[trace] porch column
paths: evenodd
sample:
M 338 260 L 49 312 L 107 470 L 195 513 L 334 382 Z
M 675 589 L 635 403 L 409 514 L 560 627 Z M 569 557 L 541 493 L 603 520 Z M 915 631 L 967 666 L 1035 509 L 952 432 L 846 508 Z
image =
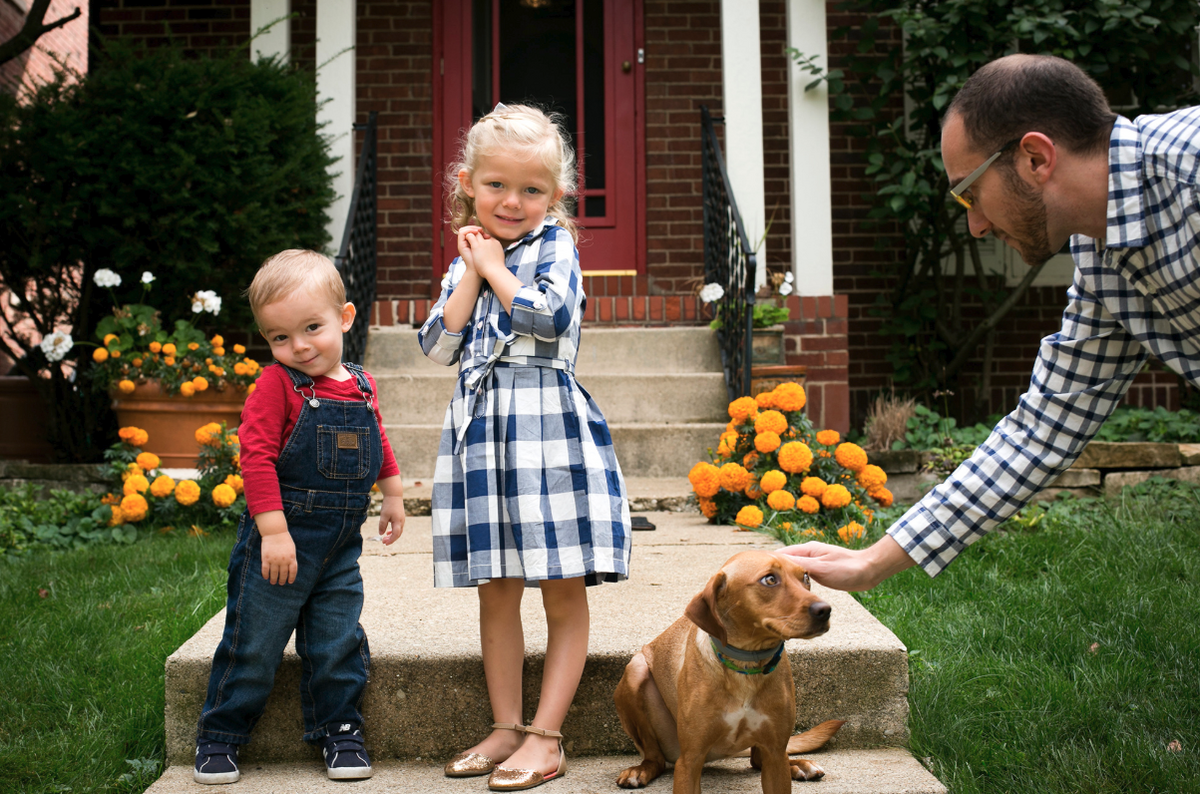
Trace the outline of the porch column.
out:
M 798 294 L 824 297 L 833 294 L 833 267 L 828 93 L 824 82 L 808 92 L 803 88 L 815 78 L 792 62 L 788 72 L 788 89 L 793 268 Z M 817 55 L 816 63 L 828 69 L 826 14 L 825 0 L 787 0 L 787 44 L 807 56 Z
M 321 132 L 331 138 L 331 154 L 338 160 L 329 167 L 334 174 L 333 186 L 337 197 L 330 209 L 330 222 L 328 228 L 331 238 L 330 247 L 335 250 L 340 244 L 349 210 L 355 172 L 355 160 L 353 127 L 356 117 L 356 52 L 356 0 L 317 0 L 316 17 L 316 62 L 317 66 L 318 122 L 325 125 Z
M 766 224 L 765 203 L 759 8 L 758 0 L 721 0 L 721 27 L 724 119 L 725 123 L 725 158 L 734 197 L 752 247 L 762 241 Z M 765 283 L 767 240 L 757 250 L 756 287 Z
M 252 34 L 257 33 L 268 24 L 272 26 L 260 35 L 256 36 L 251 44 L 252 59 L 256 60 L 277 56 L 285 63 L 289 62 L 290 48 L 290 35 L 291 25 L 289 0 L 251 0 L 250 8 L 251 20 L 250 28 Z

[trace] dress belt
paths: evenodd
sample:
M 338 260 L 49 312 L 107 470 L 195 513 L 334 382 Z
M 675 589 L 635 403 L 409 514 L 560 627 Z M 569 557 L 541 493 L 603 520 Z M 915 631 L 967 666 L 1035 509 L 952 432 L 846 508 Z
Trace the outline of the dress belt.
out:
M 456 455 L 461 454 L 466 431 L 473 419 L 482 416 L 486 407 L 485 392 L 485 383 L 495 366 L 514 367 L 538 367 L 551 368 L 572 373 L 574 368 L 573 362 L 563 359 L 533 356 L 513 356 L 493 355 L 467 375 L 465 383 L 469 391 L 465 400 L 465 415 L 456 437 L 452 452 Z M 504 346 L 502 340 L 498 340 L 496 353 L 501 351 Z

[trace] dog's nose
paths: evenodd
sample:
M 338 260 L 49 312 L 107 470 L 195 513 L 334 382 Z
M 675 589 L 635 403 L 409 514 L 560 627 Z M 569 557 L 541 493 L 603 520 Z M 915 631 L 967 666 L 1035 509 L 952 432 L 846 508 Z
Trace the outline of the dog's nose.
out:
M 810 605 L 809 610 L 810 614 L 815 620 L 822 621 L 828 620 L 831 612 L 831 606 L 827 603 L 823 601 L 816 601 Z

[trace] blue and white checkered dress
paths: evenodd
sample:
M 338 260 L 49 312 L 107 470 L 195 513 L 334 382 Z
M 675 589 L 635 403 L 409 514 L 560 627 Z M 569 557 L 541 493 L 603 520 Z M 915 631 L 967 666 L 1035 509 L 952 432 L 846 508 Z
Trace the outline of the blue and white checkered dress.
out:
M 1076 269 L 1060 331 L 1042 340 L 1028 392 L 967 461 L 909 510 L 888 532 L 929 575 L 936 575 L 966 547 L 1011 516 L 1073 463 L 1124 395 L 1150 353 L 1196 386 L 1200 379 L 1200 108 L 1189 108 L 1169 114 L 1117 120 L 1110 138 L 1106 240 L 1072 237 Z
M 418 336 L 426 356 L 444 365 L 460 364 L 459 378 L 443 424 L 432 494 L 435 586 L 473 586 L 494 578 L 523 578 L 527 581 L 584 577 L 589 585 L 627 578 L 630 556 L 630 522 L 625 486 L 605 419 L 597 405 L 575 379 L 574 368 L 585 301 L 577 252 L 570 234 L 548 216 L 543 225 L 506 249 L 506 266 L 524 285 L 513 299 L 511 316 L 487 286 L 480 291 L 470 323 L 455 335 L 445 330 L 442 309 L 466 270 L 460 258 L 454 259 L 440 294 Z

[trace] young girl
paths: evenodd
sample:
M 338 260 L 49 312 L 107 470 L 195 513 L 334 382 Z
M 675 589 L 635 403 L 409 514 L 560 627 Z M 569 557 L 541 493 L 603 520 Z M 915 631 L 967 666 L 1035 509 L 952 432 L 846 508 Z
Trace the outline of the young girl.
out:
M 574 190 L 575 158 L 553 119 L 531 107 L 499 105 L 469 129 L 460 161 L 450 172 L 456 176 L 451 206 L 459 253 L 443 282 L 442 292 L 418 336 L 425 355 L 442 364 L 459 363 L 459 379 L 445 418 L 433 486 L 434 586 L 478 586 L 483 663 L 495 723 L 489 737 L 449 761 L 444 772 L 452 778 L 488 774 L 491 790 L 529 789 L 566 771 L 560 729 L 579 682 L 587 654 L 589 615 L 585 586 L 627 578 L 630 553 L 630 523 L 625 487 L 604 416 L 573 376 L 585 300 L 573 225 L 562 199 Z M 531 724 L 523 725 L 522 693 L 523 637 L 519 608 L 525 586 L 540 586 L 549 636 L 540 699 Z

